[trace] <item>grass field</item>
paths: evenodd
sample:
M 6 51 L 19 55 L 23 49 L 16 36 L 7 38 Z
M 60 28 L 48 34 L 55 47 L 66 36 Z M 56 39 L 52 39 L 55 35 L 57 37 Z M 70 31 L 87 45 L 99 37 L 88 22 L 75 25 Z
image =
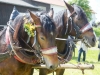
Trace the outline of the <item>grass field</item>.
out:
M 100 62 L 98 62 L 98 54 L 99 50 L 96 48 L 92 48 L 87 51 L 86 62 L 90 64 L 94 64 L 94 66 L 95 66 L 93 70 L 87 70 L 83 71 L 86 73 L 84 75 L 100 75 Z M 66 69 L 64 73 L 64 75 L 83 75 L 82 72 L 81 70 L 77 69 Z M 72 60 L 68 63 L 72 64 L 77 64 L 77 58 L 78 52 L 76 49 L 75 57 L 73 56 Z M 38 71 L 36 69 L 34 75 L 38 75 Z M 52 72 L 51 74 L 47 74 L 49 75 L 53 75 Z M 84 63 L 82 62 L 81 62 L 82 64 Z M 82 56 L 81 57 L 82 59 Z
M 97 37 L 99 37 L 100 35 L 100 27 L 93 27 L 93 29 L 95 32 Z
M 98 62 L 98 52 L 100 51 L 96 50 L 88 50 L 86 58 L 86 62 L 92 64 L 94 64 L 95 67 L 94 70 L 87 70 L 83 71 L 86 73 L 83 75 L 95 75 L 100 75 L 100 62 Z M 63 74 L 66 75 L 82 75 L 84 74 L 82 74 L 81 70 L 70 69 L 66 69 L 65 73 Z M 73 59 L 69 62 L 72 63 L 77 64 L 77 50 L 76 52 L 76 56 L 72 58 Z

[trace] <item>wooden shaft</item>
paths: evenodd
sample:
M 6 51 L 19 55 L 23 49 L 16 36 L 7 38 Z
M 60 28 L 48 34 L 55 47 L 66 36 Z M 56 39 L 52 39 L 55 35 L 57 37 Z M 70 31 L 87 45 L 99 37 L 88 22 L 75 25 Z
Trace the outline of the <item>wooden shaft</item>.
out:
M 78 65 L 72 64 L 60 64 L 60 66 L 56 69 L 94 69 L 94 65 L 92 64 L 82 64 Z M 46 65 L 36 65 L 34 66 L 32 67 L 34 68 L 46 68 Z

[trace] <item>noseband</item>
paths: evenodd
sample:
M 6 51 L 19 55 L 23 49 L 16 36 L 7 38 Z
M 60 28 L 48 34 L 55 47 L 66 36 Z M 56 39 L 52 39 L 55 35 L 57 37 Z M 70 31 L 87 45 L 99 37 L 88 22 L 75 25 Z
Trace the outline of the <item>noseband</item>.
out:
M 92 28 L 92 26 L 88 23 L 81 28 L 77 25 L 74 23 L 72 16 L 75 12 L 74 10 L 72 13 L 68 18 L 68 20 L 66 26 L 66 31 L 65 35 L 67 32 L 68 28 L 69 22 L 71 22 L 71 27 L 69 32 L 68 33 L 69 34 L 70 34 L 72 30 L 72 26 L 73 26 L 76 33 L 76 34 L 75 38 L 79 38 L 77 37 L 81 36 L 82 33 L 84 33 Z

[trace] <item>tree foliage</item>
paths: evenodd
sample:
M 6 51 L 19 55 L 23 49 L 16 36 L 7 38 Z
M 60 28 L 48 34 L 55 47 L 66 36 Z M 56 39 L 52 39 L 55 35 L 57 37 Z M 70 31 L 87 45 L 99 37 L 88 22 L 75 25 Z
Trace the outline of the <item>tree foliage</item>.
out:
M 82 8 L 84 10 L 89 21 L 92 19 L 92 15 L 91 8 L 89 5 L 89 1 L 87 0 L 71 0 L 67 3 L 72 4 L 76 4 Z

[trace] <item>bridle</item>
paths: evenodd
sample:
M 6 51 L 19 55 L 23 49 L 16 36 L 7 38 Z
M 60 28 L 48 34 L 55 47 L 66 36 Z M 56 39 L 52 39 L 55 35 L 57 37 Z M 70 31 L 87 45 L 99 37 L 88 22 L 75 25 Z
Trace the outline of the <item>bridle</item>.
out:
M 81 36 L 82 34 L 91 29 L 92 29 L 92 26 L 88 23 L 81 28 L 77 25 L 74 23 L 73 18 L 72 16 L 76 13 L 75 12 L 74 10 L 68 18 L 66 26 L 67 30 L 66 28 L 66 33 L 70 34 L 72 31 L 72 26 L 73 26 L 76 33 L 76 36 L 75 37 L 77 38 Z M 68 30 L 69 21 L 71 23 L 71 27 L 69 33 Z
M 37 57 L 40 59 L 40 63 L 43 62 L 44 62 L 43 55 L 44 54 L 48 55 L 53 54 L 57 54 L 57 47 L 55 46 L 56 47 L 52 47 L 45 49 L 41 49 L 40 45 L 39 44 L 37 39 L 35 38 L 37 37 L 36 30 L 35 31 L 35 36 L 33 37 L 34 39 L 34 41 L 31 47 L 29 44 L 28 44 L 30 40 L 29 36 L 28 39 L 26 41 L 22 38 L 19 36 L 19 37 L 25 44 L 26 45 L 28 46 L 30 50 L 26 49 L 24 49 L 25 51 L 34 53 L 36 56 Z M 11 30 L 12 28 L 13 32 L 15 32 L 14 28 L 11 26 L 13 25 L 7 24 L 9 28 L 8 29 L 10 34 L 10 32 L 9 27 Z M 34 27 L 35 25 L 35 28 L 41 27 L 41 25 L 36 25 L 35 23 Z M 33 48 L 34 46 L 34 50 Z M 13 50 L 13 52 L 14 52 L 14 51 Z
M 82 34 L 91 29 L 92 29 L 92 26 L 88 23 L 81 28 L 77 27 L 79 26 L 75 24 L 73 20 L 73 17 L 72 17 L 75 13 L 75 11 L 73 11 L 70 16 L 69 15 L 66 26 L 65 36 L 67 33 L 67 35 L 71 33 L 72 31 L 72 26 L 73 26 L 76 33 L 75 39 L 79 39 L 77 38 L 83 35 Z M 68 39 L 56 38 L 58 40 L 65 40 L 66 41 Z M 86 41 L 87 42 L 85 38 L 83 38 L 82 40 L 86 45 Z M 69 25 L 69 21 L 71 26 L 69 30 L 71 31 L 68 31 Z M 60 56 L 63 56 L 67 54 L 63 54 L 59 53 Z M 69 54 L 71 51 L 70 49 L 70 51 Z M 66 63 L 68 60 L 67 58 L 67 60 Z M 66 53 L 66 52 L 65 51 L 65 53 Z M 69 55 L 68 56 L 69 58 Z

